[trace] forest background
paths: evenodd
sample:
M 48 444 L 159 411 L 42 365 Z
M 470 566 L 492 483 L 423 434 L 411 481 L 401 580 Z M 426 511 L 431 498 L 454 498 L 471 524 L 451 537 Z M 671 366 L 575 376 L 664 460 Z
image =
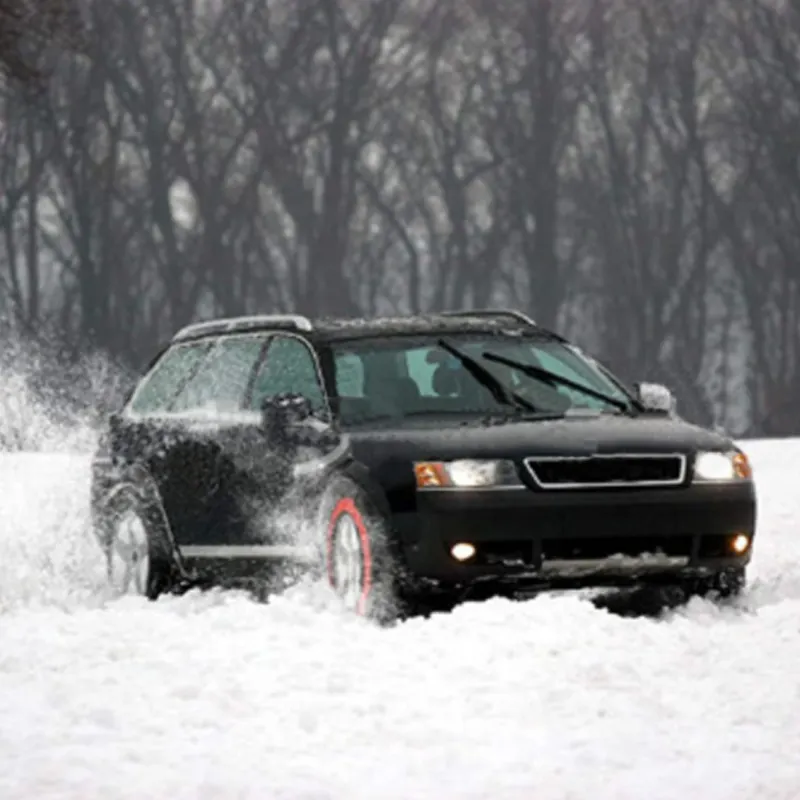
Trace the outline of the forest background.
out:
M 176 328 L 207 316 L 295 311 L 313 316 L 360 315 L 511 305 L 569 336 L 628 380 L 656 380 L 672 387 L 684 417 L 749 437 L 800 434 L 800 2 L 768 0 L 106 0 L 0 0 L 0 337 L 0 366 L 20 372 L 36 392 L 56 394 L 65 410 L 112 402 Z

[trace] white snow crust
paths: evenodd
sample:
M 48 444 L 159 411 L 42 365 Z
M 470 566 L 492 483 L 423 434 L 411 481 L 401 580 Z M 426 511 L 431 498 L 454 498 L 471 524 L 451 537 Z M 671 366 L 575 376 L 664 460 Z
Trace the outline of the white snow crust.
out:
M 749 590 L 733 607 L 698 600 L 655 618 L 623 618 L 597 608 L 577 594 L 546 595 L 523 603 L 498 600 L 461 606 L 457 611 L 382 629 L 338 613 L 323 589 L 302 586 L 262 605 L 239 593 L 209 592 L 159 600 L 109 599 L 103 591 L 103 564 L 86 528 L 88 461 L 84 455 L 13 455 L 0 458 L 0 792 L 1 800 L 301 800 L 677 800 L 797 800 L 800 796 L 800 517 L 800 440 L 743 442 L 755 464 L 760 505 L 759 528 Z

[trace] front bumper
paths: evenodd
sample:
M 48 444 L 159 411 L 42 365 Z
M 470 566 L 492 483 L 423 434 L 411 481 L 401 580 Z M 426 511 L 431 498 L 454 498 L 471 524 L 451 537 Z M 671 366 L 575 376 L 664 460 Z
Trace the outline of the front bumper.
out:
M 426 490 L 418 493 L 415 512 L 394 515 L 394 526 L 399 535 L 400 558 L 411 581 L 456 587 L 487 581 L 556 585 L 619 585 L 634 582 L 663 582 L 701 577 L 745 566 L 750 561 L 756 525 L 756 498 L 752 482 L 722 485 L 697 485 L 677 488 L 601 491 L 537 492 L 518 488 L 475 490 Z M 475 557 L 460 563 L 449 553 L 454 543 L 467 542 L 476 548 Z M 742 534 L 750 538 L 750 547 L 738 554 L 731 547 L 732 538 Z

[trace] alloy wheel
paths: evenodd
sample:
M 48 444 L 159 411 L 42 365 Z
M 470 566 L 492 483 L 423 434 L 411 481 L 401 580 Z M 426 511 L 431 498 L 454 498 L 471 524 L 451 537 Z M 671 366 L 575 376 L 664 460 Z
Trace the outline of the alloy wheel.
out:
M 108 577 L 111 587 L 119 594 L 146 595 L 150 569 L 149 542 L 145 523 L 135 511 L 127 511 L 118 520 L 114 529 L 114 535 L 108 555 Z
M 359 611 L 364 589 L 364 581 L 363 556 L 360 537 L 356 522 L 350 514 L 344 513 L 337 520 L 333 537 L 332 570 L 335 590 L 340 597 L 347 611 Z

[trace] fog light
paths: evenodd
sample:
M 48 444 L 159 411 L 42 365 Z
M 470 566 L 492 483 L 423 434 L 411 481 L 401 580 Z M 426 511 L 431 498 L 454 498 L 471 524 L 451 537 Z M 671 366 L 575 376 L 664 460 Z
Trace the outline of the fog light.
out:
M 746 552 L 750 544 L 750 539 L 747 535 L 739 534 L 732 538 L 730 544 L 731 548 L 735 553 L 740 555 Z
M 451 548 L 451 554 L 457 561 L 466 561 L 472 558 L 476 552 L 476 548 L 471 543 L 458 543 Z

